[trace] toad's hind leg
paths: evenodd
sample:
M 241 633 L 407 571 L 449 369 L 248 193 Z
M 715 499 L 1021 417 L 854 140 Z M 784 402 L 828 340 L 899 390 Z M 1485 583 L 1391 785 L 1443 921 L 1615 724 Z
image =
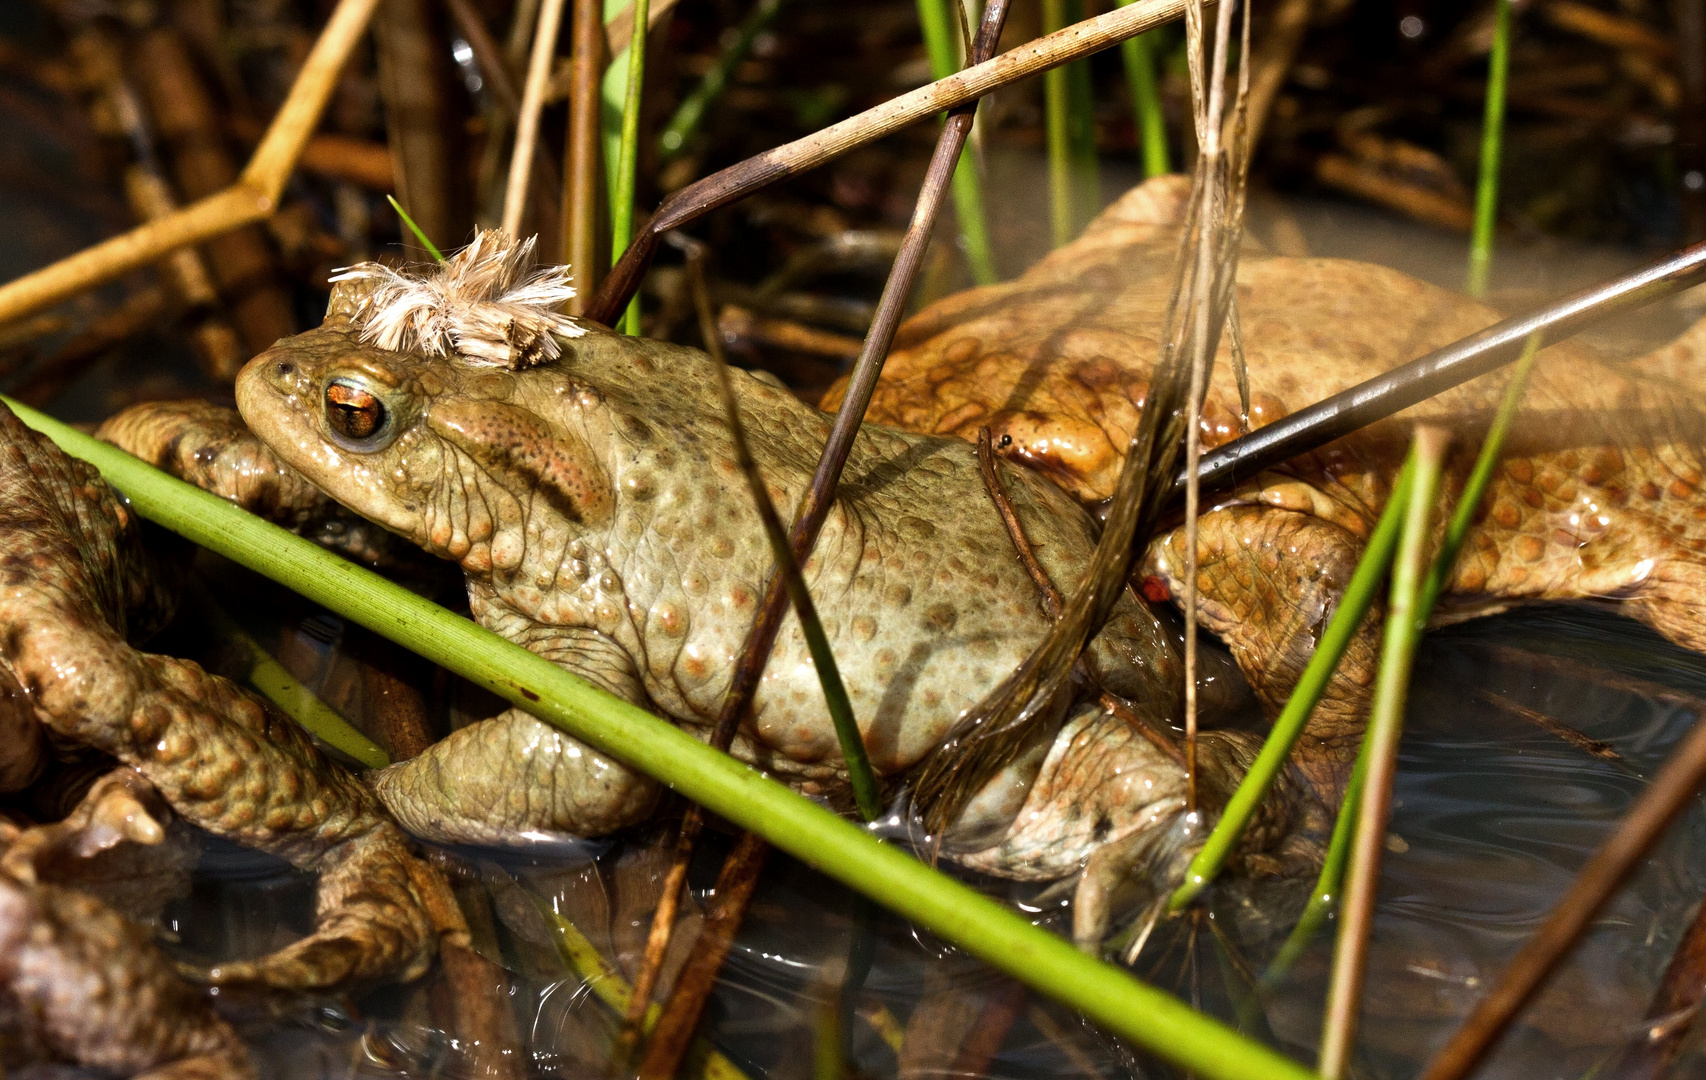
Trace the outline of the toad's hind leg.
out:
M 648 817 L 660 792 L 657 783 L 516 708 L 498 716 L 458 730 L 413 759 L 375 773 L 372 783 L 380 798 L 404 828 L 415 835 L 436 842 L 515 847 L 546 840 L 603 835 Z
M 1226 642 L 1270 719 L 1283 708 L 1335 610 L 1361 555 L 1364 541 L 1339 525 L 1304 513 L 1267 507 L 1243 506 L 1203 514 L 1198 523 L 1198 613 L 1202 625 Z M 1379 621 L 1372 611 L 1359 627 L 1305 729 L 1295 759 L 1318 790 L 1330 796 L 1343 781 L 1365 726 L 1377 662 Z M 1151 548 L 1145 571 L 1177 598 L 1183 596 L 1184 529 L 1177 529 Z

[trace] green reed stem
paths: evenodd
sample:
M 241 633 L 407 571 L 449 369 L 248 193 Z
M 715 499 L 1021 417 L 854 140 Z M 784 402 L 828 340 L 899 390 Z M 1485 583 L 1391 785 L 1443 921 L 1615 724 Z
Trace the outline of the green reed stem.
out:
M 1479 298 L 1485 295 L 1489 278 L 1494 230 L 1496 223 L 1503 134 L 1506 109 L 1511 23 L 1511 0 L 1494 0 L 1495 33 L 1490 55 L 1476 197 L 1475 215 L 1466 289 L 1472 297 Z
M 441 263 L 445 261 L 444 257 L 441 252 L 426 235 L 393 195 L 389 194 L 385 197 L 400 219 L 421 245 L 436 261 Z
M 790 540 L 750 449 L 724 352 L 717 331 L 702 270 L 702 248 L 689 256 L 689 273 L 703 339 L 716 367 L 725 415 L 738 465 L 746 477 L 780 575 L 785 582 L 810 653 L 841 748 L 857 808 L 865 821 L 875 821 L 882 812 L 880 789 L 836 661 Z
M 1064 65 L 1047 70 L 1044 76 L 1046 138 L 1048 163 L 1052 239 L 1054 247 L 1062 247 L 1074 238 L 1077 217 L 1071 129 L 1070 125 L 1071 91 L 1070 75 Z M 1042 31 L 1045 35 L 1065 27 L 1065 0 L 1042 0 Z
M 1155 67 L 1155 29 L 1128 39 L 1122 43 L 1122 55 L 1132 98 L 1145 176 L 1151 178 L 1169 173 L 1171 169 L 1165 124 Z M 1126 6 L 1136 0 L 1117 0 L 1119 6 Z
M 738 28 L 735 36 L 723 50 L 713 66 L 702 78 L 698 85 L 682 100 L 666 125 L 659 141 L 660 159 L 664 164 L 674 159 L 698 130 L 706 115 L 721 97 L 734 70 L 748 55 L 757 37 L 774 18 L 783 6 L 783 0 L 759 0 Z
M 632 988 L 616 969 L 608 964 L 598 950 L 570 920 L 556 911 L 544 898 L 528 890 L 527 894 L 547 925 L 564 965 L 581 978 L 596 997 L 619 1016 L 626 1016 Z M 684 1064 L 683 1074 L 701 1080 L 751 1080 L 742 1069 L 702 1038 L 696 1038 Z M 648 1033 L 655 1027 L 662 1014 L 662 1005 L 651 1003 L 642 1021 L 642 1031 Z
M 462 676 L 671 788 L 1015 978 L 1080 1012 L 1109 1031 L 1210 1080 L 1312 1080 L 1310 1071 L 1121 970 L 1080 953 L 1072 944 L 785 787 L 756 769 L 718 752 L 677 727 L 397 585 L 26 406 L 1 398 L 29 426 L 45 434 L 67 452 L 96 466 L 141 515 L 264 576 Z
M 639 130 L 650 0 L 633 0 L 632 34 L 627 52 L 626 87 L 624 96 L 614 185 L 611 192 L 612 260 L 614 265 L 626 250 L 632 238 L 637 184 Z M 617 330 L 635 337 L 641 333 L 639 299 L 637 295 L 631 299 Z
M 1073 236 L 1079 235 L 1100 208 L 1099 166 L 1095 124 L 1095 106 L 1091 67 L 1086 60 L 1066 65 L 1069 92 L 1068 127 L 1074 191 Z M 1082 0 L 1067 0 L 1065 17 L 1070 25 L 1083 19 L 1084 4 Z
M 1542 335 L 1536 332 L 1525 345 L 1448 526 L 1440 548 L 1422 584 L 1417 603 L 1417 618 L 1426 624 L 1479 507 L 1492 476 L 1540 348 Z M 1365 739 L 1347 785 L 1322 868 L 1311 896 L 1298 922 L 1262 976 L 1262 985 L 1269 989 L 1276 988 L 1324 924 L 1337 903 L 1354 824 L 1368 768 L 1369 744 Z
M 311 735 L 368 768 L 382 768 L 391 763 L 387 752 L 323 702 L 297 680 L 229 615 L 199 583 L 192 583 L 191 592 L 192 601 L 211 634 L 219 642 L 233 644 L 242 650 L 248 666 L 243 679 Z
M 992 284 L 999 280 L 989 233 L 982 186 L 974 155 L 961 154 L 952 179 L 952 189 L 964 252 L 975 282 L 980 285 Z M 962 68 L 956 44 L 962 37 L 958 29 L 959 18 L 948 5 L 958 5 L 959 0 L 917 0 L 920 23 L 934 79 L 943 80 Z
M 1419 609 L 1424 620 L 1428 618 L 1474 521 L 1503 449 L 1511 425 L 1520 406 L 1530 376 L 1543 343 L 1543 333 L 1537 330 L 1527 340 L 1510 378 L 1493 421 L 1484 439 L 1476 461 L 1445 532 L 1440 549 L 1425 579 Z
M 1346 885 L 1328 993 L 1318 1070 L 1327 1080 L 1339 1080 L 1346 1074 L 1360 1010 L 1367 948 L 1390 809 L 1393 780 L 1414 656 L 1425 622 L 1418 604 L 1432 513 L 1448 436 L 1442 429 L 1419 427 L 1412 452 L 1414 471 L 1408 498 L 1404 503 L 1403 528 L 1392 566 L 1392 584 L 1369 725 L 1364 738 L 1369 747 L 1364 785 L 1356 808 Z
M 1229 801 L 1213 831 L 1186 871 L 1185 880 L 1169 899 L 1169 911 L 1180 911 L 1197 897 L 1219 874 L 1278 776 L 1374 600 L 1396 550 L 1404 513 L 1416 468 L 1413 452 L 1406 460 L 1384 510 L 1369 539 L 1362 556 L 1317 647 L 1257 757 Z

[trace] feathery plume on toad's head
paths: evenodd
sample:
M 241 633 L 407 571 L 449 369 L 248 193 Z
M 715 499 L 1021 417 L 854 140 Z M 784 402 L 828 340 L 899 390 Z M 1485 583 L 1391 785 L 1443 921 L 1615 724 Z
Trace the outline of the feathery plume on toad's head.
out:
M 534 237 L 518 243 L 501 230 L 479 230 L 470 245 L 423 273 L 400 271 L 370 261 L 335 271 L 326 324 L 357 333 L 361 341 L 385 350 L 454 357 L 470 364 L 520 370 L 552 361 L 561 353 L 556 337 L 580 337 L 586 330 L 555 309 L 575 295 L 568 266 L 533 268 Z

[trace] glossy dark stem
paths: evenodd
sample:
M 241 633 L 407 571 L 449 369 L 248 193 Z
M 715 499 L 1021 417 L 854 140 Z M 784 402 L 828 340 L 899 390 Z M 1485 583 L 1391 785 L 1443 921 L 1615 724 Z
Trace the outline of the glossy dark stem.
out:
M 1292 414 L 1205 454 L 1199 463 L 1202 488 L 1229 486 L 1293 457 L 1308 452 L 1516 360 L 1530 334 L 1543 330 L 1545 342 L 1554 343 L 1612 316 L 1660 300 L 1706 280 L 1706 244 L 1697 244 L 1641 269 L 1574 294 L 1528 314 L 1512 317 Z M 1169 499 L 1182 500 L 1186 482 L 1182 472 L 1174 481 Z

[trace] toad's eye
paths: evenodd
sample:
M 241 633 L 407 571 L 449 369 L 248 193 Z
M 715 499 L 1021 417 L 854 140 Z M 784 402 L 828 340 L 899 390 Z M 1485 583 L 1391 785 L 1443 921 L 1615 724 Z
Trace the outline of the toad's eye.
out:
M 327 422 L 333 432 L 354 443 L 370 443 L 385 432 L 389 418 L 388 410 L 378 397 L 361 387 L 342 381 L 336 381 L 327 385 L 325 392 L 325 414 Z

